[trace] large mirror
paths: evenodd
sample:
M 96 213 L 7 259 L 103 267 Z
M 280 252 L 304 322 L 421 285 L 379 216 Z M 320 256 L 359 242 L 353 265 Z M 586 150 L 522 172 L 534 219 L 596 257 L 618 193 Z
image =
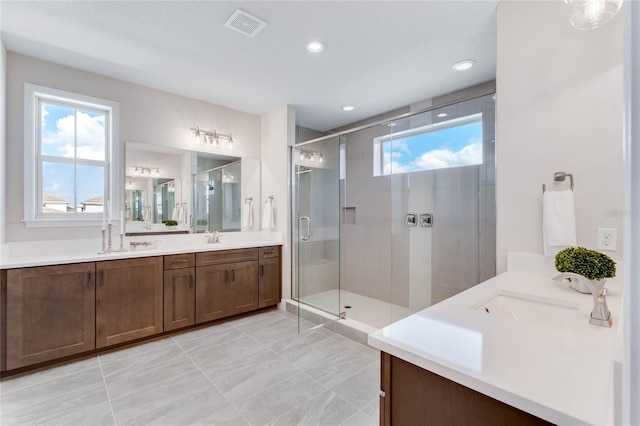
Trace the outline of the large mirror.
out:
M 166 233 L 195 233 L 211 231 L 227 232 L 257 229 L 252 225 L 242 221 L 243 208 L 253 208 L 250 203 L 245 205 L 244 200 L 259 198 L 259 160 L 221 155 L 214 153 L 200 152 L 126 141 L 125 201 L 126 235 L 134 235 Z

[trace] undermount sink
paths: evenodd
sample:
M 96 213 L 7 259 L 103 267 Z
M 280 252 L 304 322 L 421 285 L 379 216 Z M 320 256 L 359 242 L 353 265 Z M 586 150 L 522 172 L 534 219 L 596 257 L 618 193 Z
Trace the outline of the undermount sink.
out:
M 578 304 L 558 299 L 545 298 L 527 294 L 502 290 L 487 300 L 478 305 L 471 307 L 488 315 L 509 318 L 513 320 L 526 322 L 558 328 L 563 328 L 576 321 L 578 310 Z

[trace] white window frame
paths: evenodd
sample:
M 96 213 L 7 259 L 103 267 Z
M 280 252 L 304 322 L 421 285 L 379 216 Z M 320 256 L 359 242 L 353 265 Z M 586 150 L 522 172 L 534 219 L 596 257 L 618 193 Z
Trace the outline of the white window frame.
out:
M 53 213 L 41 214 L 39 206 L 42 195 L 42 189 L 40 159 L 40 142 L 41 124 L 39 119 L 40 115 L 38 108 L 40 101 L 68 104 L 73 107 L 103 111 L 107 116 L 105 123 L 106 138 L 105 145 L 105 190 L 104 195 L 105 205 L 111 200 L 111 216 L 118 222 L 120 217 L 115 213 L 119 211 L 120 206 L 117 189 L 120 183 L 119 174 L 119 103 L 117 102 L 27 83 L 25 83 L 24 98 L 25 113 L 24 118 L 24 222 L 27 227 L 66 227 L 101 226 L 102 213 Z
M 384 157 L 383 152 L 385 144 L 401 139 L 417 135 L 429 133 L 474 123 L 483 122 L 483 112 L 478 112 L 460 117 L 434 123 L 419 127 L 380 136 L 373 139 L 374 147 L 374 177 L 390 176 L 397 173 L 384 174 Z M 409 172 L 407 173 L 419 172 L 431 170 L 443 170 L 441 169 L 423 169 Z M 467 167 L 465 166 L 455 166 L 458 167 Z

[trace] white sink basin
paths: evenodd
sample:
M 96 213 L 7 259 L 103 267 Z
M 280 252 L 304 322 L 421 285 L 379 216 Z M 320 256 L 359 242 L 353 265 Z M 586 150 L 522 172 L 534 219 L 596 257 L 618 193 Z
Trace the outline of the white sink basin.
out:
M 558 299 L 545 298 L 523 293 L 513 292 L 502 290 L 499 293 L 495 294 L 488 300 L 472 307 L 477 310 L 485 312 L 485 314 L 498 317 L 505 317 L 516 321 L 520 321 L 558 328 L 563 328 L 575 322 L 578 312 L 578 304 L 571 302 Z

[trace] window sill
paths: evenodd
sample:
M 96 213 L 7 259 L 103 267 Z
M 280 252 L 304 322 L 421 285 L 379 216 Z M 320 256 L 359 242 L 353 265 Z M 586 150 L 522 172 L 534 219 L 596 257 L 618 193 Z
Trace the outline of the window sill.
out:
M 42 219 L 24 219 L 23 222 L 27 228 L 52 228 L 75 227 L 101 227 L 102 223 L 101 219 L 89 218 L 46 218 Z M 116 229 L 119 224 L 119 221 L 113 221 L 113 229 Z

